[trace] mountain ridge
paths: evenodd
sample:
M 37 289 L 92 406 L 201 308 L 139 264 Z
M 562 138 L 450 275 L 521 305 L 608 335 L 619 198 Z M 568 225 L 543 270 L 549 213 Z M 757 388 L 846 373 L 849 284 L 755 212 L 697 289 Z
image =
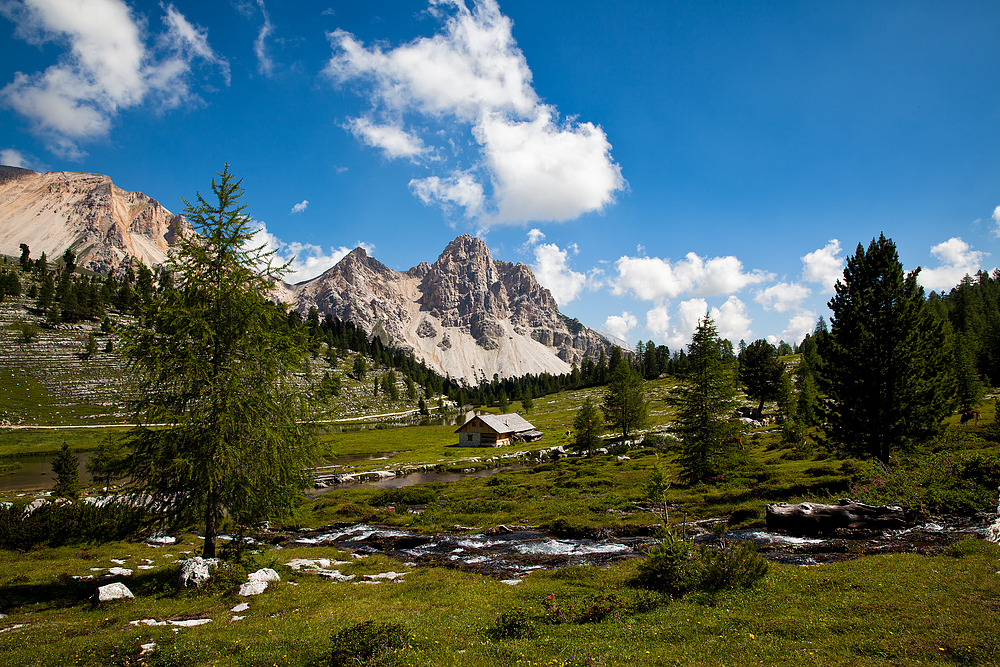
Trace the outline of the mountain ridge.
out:
M 450 242 L 431 265 L 424 260 L 406 271 L 390 269 L 358 246 L 317 278 L 295 284 L 281 284 L 274 294 L 304 316 L 312 308 L 357 325 L 369 335 L 387 335 L 393 345 L 409 350 L 440 374 L 469 382 L 542 373 L 566 374 L 586 356 L 596 357 L 611 346 L 606 336 L 562 315 L 550 291 L 540 284 L 526 264 L 495 260 L 483 239 L 462 234 Z M 102 273 L 119 272 L 135 259 L 153 267 L 168 262 L 169 248 L 187 222 L 144 194 L 118 189 L 108 176 L 78 172 L 39 173 L 15 167 L 0 167 L 0 252 L 17 256 L 19 243 L 27 243 L 34 258 L 45 252 L 53 261 L 69 248 L 77 254 L 77 266 Z

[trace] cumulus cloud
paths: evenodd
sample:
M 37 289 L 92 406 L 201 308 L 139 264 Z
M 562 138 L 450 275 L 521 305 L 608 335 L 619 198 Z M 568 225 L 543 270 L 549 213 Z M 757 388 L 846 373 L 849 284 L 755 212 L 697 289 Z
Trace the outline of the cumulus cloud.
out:
M 734 256 L 718 257 L 705 260 L 692 252 L 687 254 L 684 260 L 674 263 L 669 260 L 653 257 L 622 257 L 615 263 L 619 275 L 613 281 L 612 290 L 614 294 L 621 295 L 629 293 L 642 300 L 657 301 L 673 298 L 685 294 L 697 296 L 720 296 L 738 291 L 749 285 L 772 279 L 771 274 L 758 270 L 744 272 L 742 262 Z
M 437 142 L 425 167 L 469 174 L 484 193 L 465 216 L 479 218 L 480 225 L 570 220 L 585 213 L 603 210 L 626 185 L 619 166 L 612 160 L 610 143 L 602 129 L 592 123 L 560 119 L 557 109 L 541 102 L 532 85 L 532 73 L 512 34 L 512 21 L 501 13 L 495 0 L 477 0 L 470 9 L 463 0 L 431 0 L 428 12 L 444 23 L 438 33 L 388 49 L 379 44 L 368 47 L 342 29 L 329 34 L 334 53 L 324 72 L 338 82 L 362 82 L 373 107 L 363 120 L 375 126 L 384 125 L 373 119 L 412 117 L 425 142 Z M 462 205 L 455 198 L 424 198 L 411 180 L 411 189 L 425 201 Z M 414 181 L 430 183 L 443 175 L 436 173 Z M 422 152 L 414 152 L 404 157 L 427 156 Z
M 189 81 L 193 62 L 203 61 L 220 69 L 228 83 L 229 65 L 210 48 L 205 31 L 193 25 L 171 5 L 164 6 L 164 31 L 153 40 L 147 33 L 146 20 L 136 16 L 122 0 L 48 0 L 44 2 L 0 5 L 0 11 L 15 23 L 17 37 L 36 44 L 53 42 L 68 47 L 58 61 L 43 72 L 32 73 L 16 72 L 14 80 L 0 90 L 0 101 L 31 121 L 35 132 L 47 138 L 50 149 L 68 157 L 81 158 L 80 142 L 106 137 L 118 112 L 156 98 L 162 106 L 170 108 L 192 99 Z M 154 50 L 146 49 L 151 39 L 155 44 Z
M 414 158 L 426 152 L 427 149 L 420 138 L 409 133 L 399 126 L 390 124 L 377 124 L 367 118 L 362 117 L 352 119 L 344 126 L 366 144 L 372 147 L 381 149 L 389 159 L 404 158 Z
M 578 252 L 575 244 L 566 249 L 562 249 L 554 243 L 541 243 L 546 236 L 535 228 L 528 233 L 526 248 L 533 252 L 535 260 L 530 266 L 539 283 L 547 288 L 560 306 L 564 306 L 577 298 L 587 284 L 587 278 L 585 274 L 573 270 L 569 267 L 568 258 L 570 252 Z
M 762 305 L 765 310 L 773 310 L 779 312 L 785 312 L 796 309 L 811 294 L 811 290 L 806 286 L 799 283 L 791 283 L 781 282 L 757 292 L 754 298 L 755 301 Z
M 977 271 L 984 268 L 983 263 L 988 253 L 973 250 L 971 246 L 958 237 L 953 237 L 932 247 L 930 253 L 938 259 L 941 265 L 937 267 L 922 269 L 917 278 L 921 285 L 927 290 L 946 291 L 959 284 L 966 275 L 974 276 Z
M 374 245 L 359 241 L 354 247 L 329 248 L 326 252 L 318 245 L 295 242 L 285 242 L 269 232 L 264 222 L 254 221 L 254 232 L 249 244 L 253 247 L 263 246 L 265 250 L 274 253 L 274 264 L 290 263 L 288 270 L 284 277 L 285 282 L 293 284 L 315 278 L 336 264 L 356 247 L 363 247 L 370 255 L 374 250 Z
M 603 328 L 605 332 L 623 341 L 627 341 L 629 333 L 634 329 L 638 322 L 637 318 L 629 312 L 625 311 L 620 315 L 613 315 L 606 318 Z
M 814 330 L 817 317 L 815 312 L 810 311 L 800 311 L 791 317 L 786 328 L 779 336 L 771 335 L 767 336 L 767 340 L 773 344 L 783 341 L 791 345 L 795 345 L 801 342 L 804 338 L 806 334 L 810 333 Z
M 447 177 L 432 176 L 421 179 L 412 179 L 409 183 L 410 190 L 424 203 L 430 205 L 437 205 L 449 211 L 456 207 L 463 210 L 466 217 L 473 218 L 481 211 L 484 201 L 484 193 L 482 187 L 470 173 L 456 172 Z
M 303 212 L 307 209 L 309 203 L 308 200 L 304 200 L 296 204 L 291 208 L 291 214 L 299 214 Z
M 838 257 L 841 251 L 840 241 L 836 239 L 831 239 L 826 246 L 809 253 L 802 257 L 803 267 L 802 277 L 804 281 L 822 284 L 823 293 L 832 294 L 835 290 L 835 284 L 842 276 L 846 258 Z
M 1000 237 L 1000 206 L 997 206 L 994 210 L 992 217 L 994 221 L 995 226 L 991 233 L 996 237 Z
M 719 333 L 722 338 L 735 342 L 741 339 L 749 339 L 753 333 L 750 327 L 752 320 L 744 303 L 738 298 L 731 295 L 721 307 L 711 309 L 711 315 L 716 324 Z

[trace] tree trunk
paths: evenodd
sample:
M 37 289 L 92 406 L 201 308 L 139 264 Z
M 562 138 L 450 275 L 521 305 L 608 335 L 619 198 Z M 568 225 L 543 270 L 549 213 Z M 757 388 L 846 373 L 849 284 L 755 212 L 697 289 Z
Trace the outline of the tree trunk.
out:
M 830 534 L 840 529 L 855 530 L 859 529 L 880 530 L 898 529 L 905 526 L 905 515 L 902 508 L 895 506 L 874 506 L 856 502 L 842 500 L 840 505 L 827 505 L 810 503 L 790 504 L 782 503 L 766 505 L 766 524 L 769 530 L 782 530 L 791 535 L 811 535 Z
M 217 531 L 216 522 L 216 505 L 214 497 L 209 496 L 206 509 L 206 518 L 205 539 L 203 553 L 203 558 L 216 558 L 216 535 Z

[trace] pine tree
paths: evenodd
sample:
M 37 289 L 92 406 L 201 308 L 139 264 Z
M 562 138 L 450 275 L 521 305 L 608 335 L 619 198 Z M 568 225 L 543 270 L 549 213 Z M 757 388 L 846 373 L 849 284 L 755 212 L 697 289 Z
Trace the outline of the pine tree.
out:
M 917 281 L 918 270 L 905 275 L 893 242 L 881 235 L 865 249 L 859 244 L 855 254 L 848 258 L 843 278 L 836 283 L 836 296 L 828 303 L 834 316 L 821 350 L 825 364 L 825 390 L 831 400 L 827 418 L 831 438 L 856 455 L 872 456 L 887 464 L 892 453 L 937 429 L 943 419 L 951 410 L 955 387 L 947 368 L 948 351 L 942 326 L 925 307 L 924 293 Z
M 643 380 L 624 358 L 620 357 L 611 372 L 611 377 L 606 389 L 602 406 L 605 422 L 611 427 L 621 432 L 622 443 L 626 444 L 630 434 L 646 425 L 648 418 L 648 405 L 646 401 Z
M 76 500 L 80 493 L 79 470 L 79 460 L 65 441 L 51 465 L 53 473 L 58 477 L 52 491 L 55 496 L 72 500 Z
M 586 451 L 591 455 L 595 448 L 601 444 L 601 434 L 604 422 L 601 412 L 588 395 L 576 414 L 573 424 L 576 436 L 574 448 L 580 451 Z
M 195 231 L 179 237 L 173 262 L 178 287 L 158 295 L 152 302 L 145 327 L 128 330 L 128 353 L 137 388 L 132 427 L 125 441 L 133 453 L 128 464 L 132 487 L 153 496 L 154 506 L 176 525 L 187 525 L 200 515 L 205 525 L 204 556 L 214 557 L 219 523 L 225 515 L 240 529 L 267 519 L 288 517 L 309 483 L 305 468 L 314 461 L 315 449 L 311 429 L 301 421 L 306 417 L 305 394 L 295 387 L 293 374 L 304 370 L 307 358 L 301 333 L 286 326 L 286 307 L 269 302 L 270 289 L 285 269 L 271 266 L 271 254 L 250 245 L 253 233 L 241 199 L 244 191 L 227 166 L 212 181 L 212 203 L 198 194 L 194 204 L 186 201 L 185 215 Z
M 741 426 L 735 418 L 737 395 L 733 380 L 734 369 L 724 360 L 728 355 L 712 319 L 706 315 L 697 325 L 687 356 L 687 370 L 673 400 L 678 408 L 677 419 L 681 448 L 680 462 L 684 482 L 706 481 L 723 471 L 741 431 Z

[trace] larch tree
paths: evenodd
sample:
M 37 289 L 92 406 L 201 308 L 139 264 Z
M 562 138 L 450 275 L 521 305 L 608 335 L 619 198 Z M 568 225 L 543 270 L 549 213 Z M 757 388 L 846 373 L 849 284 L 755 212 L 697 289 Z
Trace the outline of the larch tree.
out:
M 831 438 L 855 455 L 870 456 L 887 463 L 893 452 L 935 431 L 954 403 L 954 382 L 948 366 L 949 352 L 942 323 L 931 315 L 925 304 L 924 291 L 917 281 L 919 269 L 905 275 L 893 241 L 881 235 L 865 249 L 859 244 L 855 254 L 848 258 L 842 279 L 837 281 L 835 297 L 828 303 L 833 315 L 828 336 L 824 337 L 821 352 L 826 366 L 824 376 L 826 393 L 829 397 L 827 419 Z
M 306 342 L 296 328 L 287 326 L 287 306 L 272 303 L 267 296 L 285 268 L 272 265 L 272 254 L 254 245 L 250 220 L 240 199 L 245 193 L 227 166 L 212 180 L 210 201 L 197 194 L 195 203 L 186 202 L 184 214 L 194 230 L 181 235 L 170 258 L 175 286 L 153 296 L 143 324 L 126 333 L 131 374 L 135 381 L 134 426 L 124 439 L 131 452 L 128 469 L 132 487 L 153 497 L 153 507 L 174 525 L 188 525 L 199 518 L 205 522 L 205 557 L 214 557 L 221 520 L 227 516 L 239 531 L 260 521 L 287 517 L 301 498 L 308 483 L 307 467 L 315 460 L 315 441 L 306 419 L 305 393 L 296 388 L 291 375 L 307 364 Z
M 729 351 L 719 336 L 713 320 L 707 315 L 699 323 L 693 335 L 687 356 L 688 365 L 681 384 L 673 397 L 677 408 L 677 429 L 680 440 L 681 454 L 679 458 L 683 480 L 689 483 L 708 480 L 722 472 L 741 430 L 741 424 L 734 418 L 738 394 L 733 381 L 733 363 L 727 362 Z

